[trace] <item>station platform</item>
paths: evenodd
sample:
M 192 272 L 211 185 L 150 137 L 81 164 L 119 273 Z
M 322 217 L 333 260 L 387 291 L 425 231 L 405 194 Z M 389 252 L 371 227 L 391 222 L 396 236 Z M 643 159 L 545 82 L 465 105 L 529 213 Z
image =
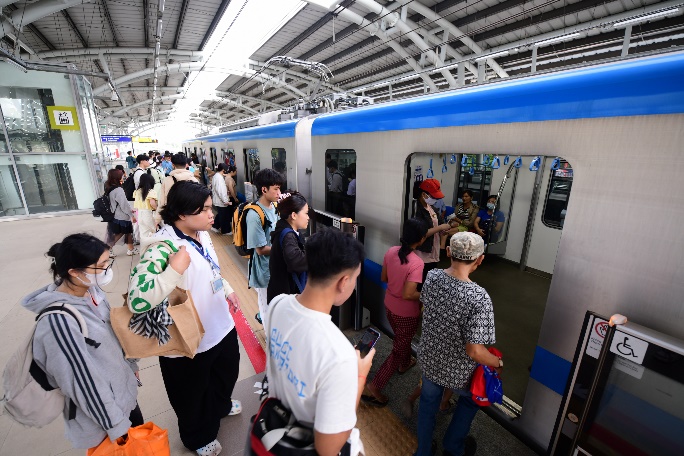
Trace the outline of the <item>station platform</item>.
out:
M 0 297 L 0 367 L 4 366 L 19 342 L 25 338 L 34 321 L 34 315 L 22 308 L 20 302 L 23 296 L 49 283 L 51 278 L 45 253 L 51 245 L 71 233 L 84 231 L 102 239 L 106 229 L 105 224 L 89 215 L 70 215 L 0 223 L 0 233 L 5 240 L 0 247 L 0 289 L 4 291 Z M 232 285 L 241 300 L 241 310 L 235 317 L 240 343 L 240 373 L 233 397 L 243 402 L 243 414 L 223 419 L 218 438 L 223 447 L 222 455 L 243 455 L 250 417 L 256 412 L 259 404 L 256 383 L 261 382 L 265 368 L 265 340 L 263 328 L 254 318 L 257 311 L 256 292 L 246 286 L 246 260 L 236 254 L 229 236 L 212 235 L 223 275 Z M 357 424 L 368 456 L 412 455 L 417 445 L 415 434 L 417 403 L 410 417 L 401 412 L 403 401 L 419 383 L 420 369 L 416 367 L 405 374 L 393 377 L 384 392 L 391 398 L 388 407 L 376 408 L 362 403 L 359 408 Z M 83 455 L 85 451 L 72 449 L 63 432 L 63 421 L 59 419 L 42 429 L 25 428 L 0 415 L 0 456 L 33 455 L 38 456 L 69 455 Z M 172 456 L 197 454 L 184 448 L 179 438 L 176 418 L 166 396 L 157 358 L 148 358 L 140 362 L 142 386 L 139 391 L 139 402 L 144 418 L 168 430 Z M 477 455 L 531 455 L 535 453 L 482 412 L 478 413 L 470 432 L 478 442 Z M 129 271 L 139 261 L 139 256 L 127 257 L 124 246 L 119 245 L 114 248 L 116 255 L 114 280 L 106 288 L 110 302 L 113 306 L 122 304 L 121 295 L 127 290 Z M 391 349 L 391 339 L 383 336 L 379 341 L 371 378 Z M 440 442 L 451 417 L 445 413 L 438 416 L 435 437 L 441 454 Z M 360 336 L 360 332 L 345 331 L 351 342 Z

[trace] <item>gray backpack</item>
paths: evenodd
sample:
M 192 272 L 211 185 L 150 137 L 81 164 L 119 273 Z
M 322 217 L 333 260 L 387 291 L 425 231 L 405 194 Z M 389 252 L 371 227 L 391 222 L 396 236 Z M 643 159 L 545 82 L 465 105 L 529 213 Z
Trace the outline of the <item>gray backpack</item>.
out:
M 0 414 L 7 414 L 14 420 L 23 425 L 40 428 L 52 422 L 63 412 L 65 405 L 65 397 L 59 388 L 55 388 L 49 385 L 46 375 L 35 362 L 33 358 L 33 339 L 38 321 L 45 316 L 52 314 L 60 314 L 67 315 L 77 320 L 84 338 L 88 341 L 88 331 L 85 321 L 79 311 L 69 304 L 54 304 L 45 308 L 36 318 L 36 324 L 28 337 L 19 347 L 7 363 L 3 372 L 3 381 L 4 395 L 0 400 Z M 75 413 L 75 404 L 71 400 L 69 414 L 71 419 Z

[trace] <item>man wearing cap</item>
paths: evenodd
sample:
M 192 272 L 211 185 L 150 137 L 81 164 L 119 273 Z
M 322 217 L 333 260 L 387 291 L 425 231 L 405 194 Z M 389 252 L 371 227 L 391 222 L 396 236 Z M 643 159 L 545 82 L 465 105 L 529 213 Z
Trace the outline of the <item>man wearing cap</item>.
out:
M 422 387 L 418 415 L 418 456 L 428 456 L 432 454 L 431 448 L 436 415 L 445 388 L 451 389 L 458 397 L 457 406 L 443 440 L 444 456 L 474 455 L 476 445 L 473 438 L 466 438 L 472 422 L 479 407 L 471 398 L 469 388 L 472 376 L 478 363 L 496 368 L 500 374 L 504 362 L 488 351 L 484 344 L 493 344 L 495 340 L 494 315 L 492 302 L 486 290 L 470 280 L 469 275 L 477 269 L 484 259 L 484 241 L 476 233 L 460 232 L 453 235 L 446 249 L 452 264 L 448 269 L 435 269 L 429 272 L 423 286 L 420 299 L 424 306 L 422 333 L 418 354 L 422 372 Z

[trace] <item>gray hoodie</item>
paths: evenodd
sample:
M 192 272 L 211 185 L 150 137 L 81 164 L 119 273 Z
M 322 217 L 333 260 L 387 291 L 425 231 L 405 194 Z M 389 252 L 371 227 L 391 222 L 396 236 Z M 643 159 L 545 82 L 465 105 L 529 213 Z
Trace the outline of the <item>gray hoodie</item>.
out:
M 75 307 L 82 315 L 87 325 L 89 336 L 98 346 L 87 344 L 75 319 L 69 316 L 53 314 L 41 319 L 36 328 L 33 345 L 33 353 L 36 363 L 46 372 L 51 385 L 60 388 L 67 398 L 64 413 L 66 430 L 65 434 L 75 448 L 85 449 L 97 446 L 107 435 L 113 440 L 125 434 L 131 425 L 129 418 L 131 411 L 136 407 L 137 395 L 137 383 L 134 373 L 138 368 L 134 361 L 125 360 L 121 347 L 110 325 L 110 306 L 103 291 L 96 287 L 90 287 L 91 294 L 81 298 L 57 291 L 54 283 L 32 293 L 23 299 L 22 306 L 36 314 L 52 303 L 67 303 Z M 75 418 L 68 421 L 70 398 L 77 407 Z

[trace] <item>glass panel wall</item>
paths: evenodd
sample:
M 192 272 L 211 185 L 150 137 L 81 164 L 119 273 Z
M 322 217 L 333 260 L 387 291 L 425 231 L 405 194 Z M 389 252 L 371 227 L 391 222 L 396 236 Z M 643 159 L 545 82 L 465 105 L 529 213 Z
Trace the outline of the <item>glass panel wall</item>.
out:
M 90 209 L 96 196 L 91 156 L 97 159 L 102 150 L 90 85 L 82 76 L 72 76 L 56 73 L 29 71 L 25 73 L 13 66 L 0 62 L 0 72 L 3 76 L 0 80 L 0 217 L 28 215 L 50 212 Z

